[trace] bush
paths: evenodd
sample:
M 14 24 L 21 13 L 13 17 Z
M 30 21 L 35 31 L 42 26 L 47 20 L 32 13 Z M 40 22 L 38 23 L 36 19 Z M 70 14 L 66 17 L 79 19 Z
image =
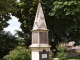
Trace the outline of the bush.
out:
M 51 50 L 49 53 L 49 56 L 50 60 L 54 59 L 53 58 L 53 54 Z
M 4 56 L 4 58 L 2 59 L 9 60 L 31 60 L 31 55 L 29 54 L 31 54 L 29 49 L 27 49 L 24 47 L 18 46 L 20 47 L 18 47 L 15 49 L 11 51 L 10 51 L 9 55 Z
M 59 58 L 59 60 L 67 60 L 67 56 L 66 47 L 59 45 L 57 47 L 58 52 L 57 53 L 57 58 Z

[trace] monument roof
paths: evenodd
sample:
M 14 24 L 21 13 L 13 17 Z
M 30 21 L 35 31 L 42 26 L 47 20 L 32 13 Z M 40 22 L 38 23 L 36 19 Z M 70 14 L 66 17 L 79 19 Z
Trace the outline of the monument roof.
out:
M 33 30 L 48 30 L 46 24 L 43 12 L 42 7 L 40 2 L 38 5 L 38 6 L 36 14 L 34 23 L 32 31 Z

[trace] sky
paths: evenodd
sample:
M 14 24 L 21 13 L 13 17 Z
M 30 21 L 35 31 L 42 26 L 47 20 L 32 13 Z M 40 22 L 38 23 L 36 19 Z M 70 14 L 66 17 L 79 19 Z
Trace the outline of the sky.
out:
M 19 2 L 21 0 L 16 0 Z
M 21 31 L 20 27 L 20 23 L 18 22 L 18 18 L 14 17 L 16 16 L 11 16 L 12 20 L 11 18 L 8 22 L 10 25 L 6 28 L 4 28 L 5 31 L 9 31 L 14 35 L 15 34 L 15 30 L 17 30 Z

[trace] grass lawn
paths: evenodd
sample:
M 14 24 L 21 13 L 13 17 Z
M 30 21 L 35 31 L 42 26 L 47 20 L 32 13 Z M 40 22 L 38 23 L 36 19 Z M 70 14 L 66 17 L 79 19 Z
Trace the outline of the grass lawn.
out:
M 68 58 L 68 60 L 80 60 L 80 56 L 76 57 Z
M 76 57 L 69 58 L 67 60 L 80 60 L 80 56 Z M 53 60 L 59 60 L 58 58 L 53 58 Z M 66 60 L 66 59 L 65 59 Z

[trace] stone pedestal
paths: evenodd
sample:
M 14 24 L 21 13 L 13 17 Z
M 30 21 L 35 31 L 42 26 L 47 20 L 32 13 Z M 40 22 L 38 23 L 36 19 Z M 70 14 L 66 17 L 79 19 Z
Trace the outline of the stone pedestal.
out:
M 30 59 L 35 60 L 49 60 L 49 57 L 50 45 L 44 44 L 40 45 L 32 45 L 30 46 L 32 53 L 31 51 L 32 58 Z

